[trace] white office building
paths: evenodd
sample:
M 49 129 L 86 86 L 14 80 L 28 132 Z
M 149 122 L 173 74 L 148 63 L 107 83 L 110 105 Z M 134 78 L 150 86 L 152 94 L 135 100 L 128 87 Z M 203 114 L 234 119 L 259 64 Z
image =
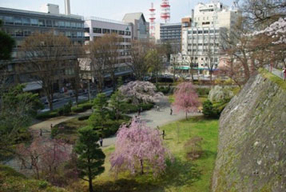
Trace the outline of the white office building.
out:
M 200 3 L 196 5 L 191 17 L 192 17 L 192 23 L 191 27 L 186 27 L 182 29 L 182 55 L 192 60 L 184 63 L 193 63 L 197 68 L 199 74 L 209 74 L 210 70 L 215 71 L 218 67 L 221 56 L 221 51 L 220 49 L 224 42 L 221 36 L 223 33 L 227 33 L 236 23 L 237 20 L 241 14 L 238 10 L 232 9 L 224 5 L 220 2 L 216 1 L 212 1 L 211 3 L 206 4 Z
M 85 43 L 86 45 L 90 43 L 90 41 L 95 41 L 100 38 L 106 34 L 110 34 L 114 33 L 121 37 L 122 41 L 120 43 L 120 49 L 118 50 L 119 54 L 117 67 L 115 75 L 118 76 L 129 76 L 132 72 L 126 63 L 131 61 L 130 50 L 131 46 L 132 34 L 132 26 L 123 22 L 106 19 L 95 17 L 90 17 L 85 19 L 84 26 L 85 34 L 84 32 L 85 38 Z M 94 83 L 94 77 L 92 77 L 92 68 L 90 59 L 86 58 L 81 60 L 80 65 L 82 71 L 85 72 L 84 78 L 92 80 Z M 107 81 L 108 81 L 109 74 L 105 74 Z

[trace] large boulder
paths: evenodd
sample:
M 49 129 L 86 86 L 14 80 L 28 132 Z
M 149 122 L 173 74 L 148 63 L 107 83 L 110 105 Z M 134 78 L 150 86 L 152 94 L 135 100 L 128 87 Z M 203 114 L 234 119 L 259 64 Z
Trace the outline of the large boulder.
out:
M 258 75 L 251 78 L 241 91 L 238 96 L 235 96 L 223 111 L 220 118 L 219 139 L 218 151 L 212 183 L 212 192 L 235 191 L 242 192 L 263 191 L 282 192 L 286 191 L 286 91 L 276 84 L 258 74 Z

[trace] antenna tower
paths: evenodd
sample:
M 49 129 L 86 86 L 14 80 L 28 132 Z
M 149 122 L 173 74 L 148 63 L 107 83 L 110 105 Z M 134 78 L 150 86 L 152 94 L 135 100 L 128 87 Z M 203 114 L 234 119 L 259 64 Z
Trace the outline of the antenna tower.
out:
M 164 20 L 165 24 L 166 23 L 170 21 L 170 5 L 168 0 L 162 0 L 161 9 L 161 19 Z
M 155 13 L 156 9 L 154 7 L 153 3 L 151 3 L 151 8 L 149 9 L 150 13 L 150 19 L 149 17 L 150 23 L 150 31 L 151 37 L 155 37 L 155 18 L 156 20 Z

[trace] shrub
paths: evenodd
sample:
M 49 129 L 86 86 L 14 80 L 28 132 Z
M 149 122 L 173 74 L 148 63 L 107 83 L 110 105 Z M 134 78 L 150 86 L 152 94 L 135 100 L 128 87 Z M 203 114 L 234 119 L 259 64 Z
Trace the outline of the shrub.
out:
M 198 95 L 201 96 L 205 96 L 209 94 L 210 90 L 209 88 L 197 88 L 196 90 Z
M 214 107 L 212 102 L 209 100 L 208 100 L 204 102 L 203 105 L 203 113 L 206 117 L 211 118 L 218 118 L 220 115 L 220 111 L 216 108 Z
M 156 88 L 157 86 L 157 90 L 158 92 L 162 92 L 164 94 L 168 94 L 170 91 L 170 86 L 158 86 L 157 84 Z
M 51 137 L 54 138 L 55 138 L 55 136 L 59 134 L 59 130 L 58 126 L 54 126 L 51 131 Z
M 89 103 L 84 103 L 80 104 L 77 106 L 72 107 L 71 110 L 73 112 L 78 113 L 83 112 L 87 110 L 92 108 L 93 104 L 88 102 Z
M 65 104 L 62 109 L 63 113 L 63 115 L 69 115 L 71 113 L 72 101 L 71 100 L 67 103 L 69 104 Z
M 87 120 L 90 116 L 91 115 L 88 115 L 79 117 L 78 118 L 79 121 Z
M 138 111 L 138 107 L 137 106 L 130 103 L 123 103 L 122 106 L 124 110 L 125 113 L 133 113 Z
M 58 115 L 58 111 L 49 111 L 47 112 L 42 113 L 38 114 L 37 113 L 36 119 L 42 120 L 50 118 L 57 117 Z
M 143 111 L 152 109 L 154 107 L 154 103 L 145 103 L 147 104 L 144 103 L 142 104 L 141 104 L 138 106 L 143 108 L 142 109 Z

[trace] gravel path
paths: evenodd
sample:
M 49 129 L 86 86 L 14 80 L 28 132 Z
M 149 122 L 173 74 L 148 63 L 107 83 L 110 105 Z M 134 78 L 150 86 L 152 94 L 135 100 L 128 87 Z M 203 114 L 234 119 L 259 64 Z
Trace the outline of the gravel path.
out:
M 160 111 L 157 111 L 156 107 L 148 111 L 142 112 L 140 115 L 140 120 L 145 122 L 147 126 L 149 126 L 153 128 L 159 127 L 174 121 L 180 120 L 185 118 L 185 113 L 183 112 L 176 113 L 173 109 L 173 115 L 170 115 L 170 104 L 167 97 L 166 96 L 160 100 L 161 101 L 155 104 L 160 107 Z M 116 137 L 114 136 L 109 138 L 105 138 L 103 141 L 103 147 L 107 147 L 115 143 L 116 139 Z M 199 113 L 191 113 L 193 114 L 188 114 L 188 116 L 200 116 L 203 114 Z M 136 114 L 131 115 L 134 116 L 138 114 Z

